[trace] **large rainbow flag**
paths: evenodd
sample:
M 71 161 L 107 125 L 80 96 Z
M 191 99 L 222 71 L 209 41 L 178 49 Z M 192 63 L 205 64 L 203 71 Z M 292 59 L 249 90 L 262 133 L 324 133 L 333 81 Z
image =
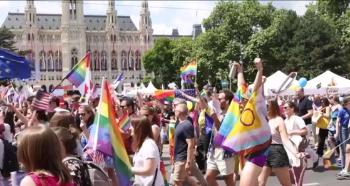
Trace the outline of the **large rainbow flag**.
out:
M 92 128 L 88 146 L 92 146 L 93 150 L 102 153 L 106 156 L 112 157 L 114 160 L 114 164 L 117 174 L 120 185 L 130 186 L 132 184 L 130 180 L 132 176 L 131 166 L 121 134 L 118 125 L 116 125 L 116 116 L 113 103 L 112 94 L 110 90 L 113 90 L 107 80 L 103 79 L 102 84 L 100 101 L 97 110 L 94 123 Z
M 266 105 L 265 100 L 261 94 L 262 93 L 254 92 L 251 98 L 250 98 L 241 114 L 238 101 L 234 100 L 233 99 L 231 103 L 219 131 L 214 139 L 216 144 L 233 153 L 246 155 L 254 152 L 262 150 L 266 148 L 270 145 L 271 141 L 271 133 L 266 116 Z
M 187 82 L 191 83 L 192 81 L 190 77 L 192 76 L 196 76 L 197 74 L 197 62 L 198 61 L 194 60 L 193 61 L 186 65 L 180 68 L 181 78 L 183 80 L 186 82 Z
M 82 60 L 74 66 L 70 72 L 66 75 L 64 79 L 68 79 L 75 87 L 77 87 L 82 95 L 88 94 L 89 97 L 93 88 L 92 86 L 91 75 L 91 54 L 89 51 Z

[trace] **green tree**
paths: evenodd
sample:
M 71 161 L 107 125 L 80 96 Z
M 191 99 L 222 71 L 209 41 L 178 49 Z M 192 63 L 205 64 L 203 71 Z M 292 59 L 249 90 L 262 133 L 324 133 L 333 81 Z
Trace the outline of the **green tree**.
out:
M 14 39 L 14 35 L 9 29 L 2 27 L 0 29 L 0 48 L 4 48 L 14 51 L 17 49 L 14 46 L 15 42 Z
M 276 50 L 273 54 L 269 48 L 277 48 L 282 45 L 284 41 L 288 39 L 288 35 L 279 29 L 284 25 L 286 31 L 293 27 L 288 27 L 283 21 L 297 19 L 296 13 L 285 11 L 277 11 L 271 4 L 263 5 L 255 0 L 241 2 L 219 2 L 209 17 L 203 21 L 206 32 L 199 37 L 196 42 L 196 49 L 195 54 L 199 61 L 200 72 L 199 77 L 200 85 L 206 84 L 208 78 L 212 83 L 217 84 L 219 79 L 226 79 L 228 73 L 230 60 L 238 60 L 243 59 L 246 72 L 246 76 L 248 80 L 252 81 L 255 75 L 254 66 L 251 62 L 254 58 L 259 56 L 266 59 L 271 65 L 267 69 L 272 69 L 277 67 L 277 56 L 272 56 L 280 53 Z
M 172 63 L 173 56 L 172 51 L 173 47 L 172 40 L 165 38 L 161 38 L 157 40 L 156 41 L 153 48 L 144 54 L 142 61 L 145 68 L 147 72 L 153 72 L 155 77 L 154 82 L 155 86 L 159 86 L 158 87 L 162 84 L 166 84 L 170 82 L 175 81 L 177 76 L 176 73 L 176 69 Z
M 333 17 L 339 17 L 345 14 L 348 9 L 350 4 L 350 0 L 318 0 L 317 3 L 317 7 L 318 11 L 322 14 L 326 14 Z
M 289 50 L 289 58 L 286 64 L 287 69 L 298 71 L 300 75 L 312 78 L 322 73 L 326 70 L 331 70 L 339 74 L 346 74 L 347 68 L 349 57 L 349 47 L 341 47 L 341 41 L 340 43 L 341 35 L 337 31 L 335 27 L 325 20 L 312 9 L 309 9 L 301 19 L 299 26 L 291 40 L 292 46 Z

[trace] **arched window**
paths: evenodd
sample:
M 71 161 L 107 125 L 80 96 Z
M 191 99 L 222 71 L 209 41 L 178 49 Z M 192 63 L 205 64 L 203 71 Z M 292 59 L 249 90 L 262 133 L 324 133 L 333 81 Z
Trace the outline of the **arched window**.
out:
M 131 56 L 128 56 L 128 64 L 129 70 L 134 70 L 134 63 L 135 65 L 134 58 L 134 53 L 132 50 L 129 55 Z
M 135 53 L 136 57 L 135 64 L 135 69 L 137 70 L 141 70 L 141 53 L 137 50 Z
M 121 56 L 121 69 L 123 70 L 127 70 L 127 64 L 128 66 L 127 61 L 127 56 L 126 51 L 122 51 Z
M 103 50 L 101 53 L 101 70 L 106 71 L 107 69 L 107 55 L 106 51 Z
M 60 71 L 59 64 L 60 66 L 59 61 L 59 51 L 56 51 L 54 57 L 54 71 Z
M 78 62 L 78 53 L 76 49 L 74 49 L 76 48 L 72 49 L 71 54 L 71 68 L 73 68 Z
M 53 56 L 53 52 L 51 50 L 48 52 L 47 61 L 46 59 L 47 63 L 47 67 L 48 71 L 53 71 L 54 69 L 54 63 Z
M 58 67 L 58 71 L 62 71 L 62 53 L 63 52 L 59 51 L 59 56 L 58 60 L 59 64 Z
M 98 71 L 100 70 L 100 66 L 99 53 L 96 49 L 93 54 L 93 70 Z
M 114 70 L 118 70 L 117 60 L 117 56 L 116 51 L 113 50 L 111 53 L 111 69 Z
M 39 63 L 40 71 L 46 71 L 46 63 L 45 58 L 46 56 L 45 51 L 41 50 L 43 51 L 40 51 L 40 58 Z

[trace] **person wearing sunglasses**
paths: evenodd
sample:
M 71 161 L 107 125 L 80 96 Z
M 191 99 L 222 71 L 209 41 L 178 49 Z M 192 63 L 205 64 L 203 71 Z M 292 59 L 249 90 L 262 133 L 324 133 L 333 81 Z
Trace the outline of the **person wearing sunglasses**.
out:
M 120 103 L 120 107 L 125 114 L 126 111 L 129 115 L 129 117 L 135 115 L 135 105 L 134 101 L 130 98 L 123 98 Z

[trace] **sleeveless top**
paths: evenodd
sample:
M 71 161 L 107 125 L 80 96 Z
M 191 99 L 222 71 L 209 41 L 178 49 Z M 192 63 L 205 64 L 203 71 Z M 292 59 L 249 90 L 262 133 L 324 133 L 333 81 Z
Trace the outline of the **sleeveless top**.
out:
M 73 182 L 63 184 L 59 184 L 59 178 L 57 176 L 53 176 L 40 173 L 33 173 L 33 172 L 29 174 L 30 176 L 33 180 L 36 185 L 37 186 L 76 186 L 76 184 L 72 183 Z
M 268 123 L 269 123 L 270 128 L 272 137 L 272 144 L 282 144 L 282 140 L 280 134 L 280 132 L 278 130 L 278 122 L 275 120 L 279 117 L 275 117 L 277 118 L 270 119 Z M 281 117 L 280 119 L 283 121 L 283 120 Z

